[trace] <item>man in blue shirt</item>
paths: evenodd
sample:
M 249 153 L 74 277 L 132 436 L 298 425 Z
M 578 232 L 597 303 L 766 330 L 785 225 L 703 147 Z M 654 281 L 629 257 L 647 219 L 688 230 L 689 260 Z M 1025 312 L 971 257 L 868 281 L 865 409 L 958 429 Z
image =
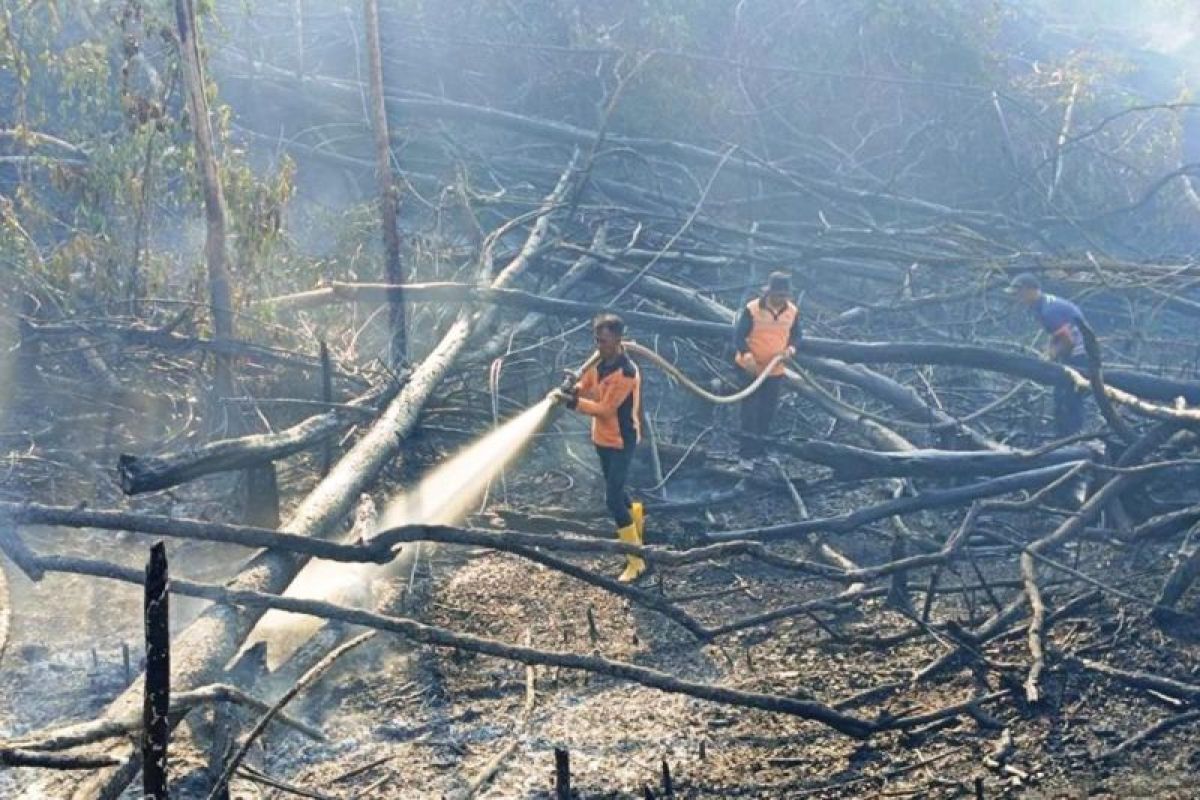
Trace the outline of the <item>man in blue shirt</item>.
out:
M 1048 334 L 1047 357 L 1057 363 L 1083 371 L 1088 368 L 1082 333 L 1079 326 L 1085 319 L 1079 307 L 1070 301 L 1042 291 L 1039 280 L 1032 273 L 1022 273 L 1014 279 L 1009 288 L 1021 304 L 1030 310 Z M 1083 426 L 1084 416 L 1083 396 L 1072 381 L 1065 379 L 1055 384 L 1055 426 L 1058 437 L 1067 437 L 1079 433 Z

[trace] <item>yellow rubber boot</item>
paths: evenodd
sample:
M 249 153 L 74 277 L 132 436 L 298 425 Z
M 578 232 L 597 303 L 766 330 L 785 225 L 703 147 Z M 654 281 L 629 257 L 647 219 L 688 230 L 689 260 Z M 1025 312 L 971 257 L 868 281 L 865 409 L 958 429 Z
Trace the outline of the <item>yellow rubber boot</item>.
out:
M 645 516 L 644 505 L 640 502 L 635 501 L 630 506 L 630 513 L 637 530 L 638 540 L 638 544 L 645 545 Z
M 635 581 L 645 570 L 646 566 L 644 560 L 632 555 L 627 555 L 625 568 L 618 578 L 620 582 L 627 583 Z M 636 523 L 618 529 L 617 535 L 620 541 L 630 544 L 640 544 Z

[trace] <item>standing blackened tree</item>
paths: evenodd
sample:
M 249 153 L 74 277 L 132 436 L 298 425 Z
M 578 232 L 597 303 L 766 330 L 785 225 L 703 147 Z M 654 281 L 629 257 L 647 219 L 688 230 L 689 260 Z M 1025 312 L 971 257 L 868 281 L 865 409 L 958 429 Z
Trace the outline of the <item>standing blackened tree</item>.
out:
M 200 174 L 204 198 L 207 228 L 205 249 L 214 333 L 217 339 L 228 340 L 234 338 L 234 320 L 232 308 L 232 286 L 226 237 L 227 223 L 227 206 L 217 163 L 205 87 L 204 71 L 197 36 L 195 8 L 192 0 L 174 0 L 180 53 L 182 81 L 193 132 L 197 164 Z M 214 389 L 216 398 L 230 397 L 233 393 L 232 357 L 220 352 L 216 358 Z
M 392 171 L 388 124 L 384 96 L 381 39 L 380 34 L 378 0 L 364 0 L 364 8 L 369 69 L 371 121 L 374 137 L 377 176 L 379 191 L 380 217 L 384 248 L 386 281 L 397 286 L 405 281 L 401 258 L 398 225 L 398 190 Z M 403 297 L 397 293 L 390 298 L 390 334 L 389 363 L 396 364 L 403 361 L 406 355 L 405 320 Z

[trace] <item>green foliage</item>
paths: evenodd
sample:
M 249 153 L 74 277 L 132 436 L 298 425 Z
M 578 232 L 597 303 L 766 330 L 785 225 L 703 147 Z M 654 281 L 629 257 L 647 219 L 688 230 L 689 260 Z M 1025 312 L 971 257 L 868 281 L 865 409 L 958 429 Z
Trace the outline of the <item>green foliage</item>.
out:
M 233 257 L 239 292 L 246 297 L 263 296 L 272 284 L 272 278 L 278 269 L 286 269 L 289 259 L 287 252 L 279 252 L 283 236 L 283 224 L 287 204 L 294 193 L 295 163 L 285 155 L 272 173 L 259 178 L 246 163 L 243 153 L 230 149 L 225 152 L 222 177 L 228 207 L 232 241 Z

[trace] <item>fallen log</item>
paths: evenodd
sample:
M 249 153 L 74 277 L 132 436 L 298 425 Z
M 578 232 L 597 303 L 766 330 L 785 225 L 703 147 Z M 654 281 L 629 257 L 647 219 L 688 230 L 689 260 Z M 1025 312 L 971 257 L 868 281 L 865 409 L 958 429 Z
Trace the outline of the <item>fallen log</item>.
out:
M 843 533 L 886 518 L 928 509 L 960 506 L 976 500 L 1044 486 L 1069 473 L 1083 462 L 1068 462 L 1061 464 L 1030 470 L 950 489 L 928 490 L 915 495 L 897 498 L 837 516 L 753 529 L 738 530 L 706 534 L 710 541 L 728 541 L 742 539 L 762 541 L 774 541 L 794 538 L 816 531 Z
M 275 433 L 257 434 L 214 441 L 195 448 L 154 456 L 120 455 L 116 469 L 123 493 L 132 495 L 164 489 L 213 473 L 257 467 L 311 448 L 360 420 L 357 409 L 368 412 L 373 405 L 389 402 L 401 386 L 394 382 L 387 390 L 371 392 L 349 403 L 356 411 L 336 409 L 309 418 L 291 427 Z
M 557 184 L 539 207 L 505 223 L 490 233 L 483 241 L 478 259 L 480 277 L 491 277 L 492 288 L 502 288 L 526 270 L 541 251 L 551 228 L 551 219 L 569 193 L 576 172 L 577 152 L 561 174 Z M 286 595 L 358 604 L 374 602 L 373 593 L 343 591 L 347 585 L 370 586 L 379 581 L 392 580 L 414 569 L 422 551 L 420 545 L 408 549 L 398 558 L 375 566 L 367 565 L 352 573 L 320 563 L 309 563 L 297 577 L 295 586 L 287 589 Z M 287 614 L 270 613 L 261 620 L 249 639 L 267 641 L 269 663 L 274 666 L 320 629 L 311 619 L 289 619 Z M 453 328 L 455 357 L 472 353 L 475 334 L 487 331 L 495 316 L 495 306 L 488 306 L 477 314 L 469 314 L 465 309 Z M 514 257 L 498 273 L 493 269 L 496 250 L 505 236 L 529 222 L 533 223 L 522 246 Z M 375 526 L 373 522 L 358 535 L 367 536 Z
M 878 364 L 891 363 L 939 365 L 1002 373 L 1029 379 L 1045 385 L 1053 385 L 1069 376 L 1064 368 L 1057 364 L 1018 353 L 976 346 L 921 342 L 854 342 L 807 338 L 802 343 L 800 350 L 811 355 L 829 357 L 855 363 Z M 1106 387 L 1119 389 L 1148 400 L 1171 402 L 1181 396 L 1190 404 L 1200 404 L 1200 382 L 1167 379 L 1139 372 L 1119 369 L 1104 369 Z M 1091 385 L 1081 377 L 1086 389 Z
M 929 478 L 997 476 L 1026 471 L 1059 464 L 1097 459 L 1099 454 L 1094 448 L 1083 446 L 1066 447 L 1044 453 L 1034 453 L 1018 451 L 961 451 L 922 449 L 903 452 L 880 452 L 837 443 L 816 441 L 795 443 L 776 438 L 765 442 L 770 446 L 804 460 L 831 468 L 838 479 L 849 480 L 883 477 L 924 477 Z

